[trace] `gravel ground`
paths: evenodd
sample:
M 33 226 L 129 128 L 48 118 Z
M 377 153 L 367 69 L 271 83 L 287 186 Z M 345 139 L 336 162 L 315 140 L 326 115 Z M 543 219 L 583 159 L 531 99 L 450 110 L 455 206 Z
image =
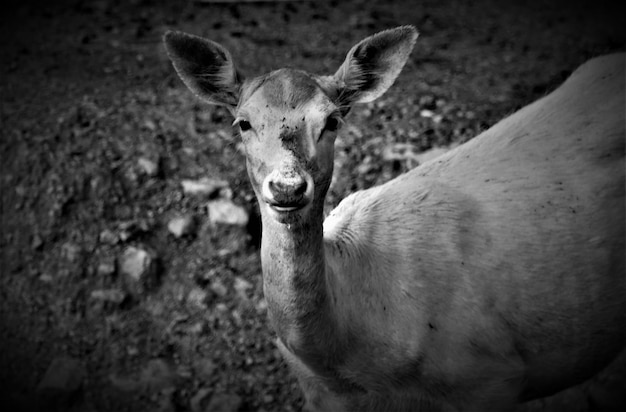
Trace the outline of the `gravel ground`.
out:
M 256 74 L 288 65 L 319 73 L 334 72 L 353 43 L 376 31 L 402 24 L 414 24 L 421 33 L 413 55 L 395 85 L 380 101 L 354 109 L 337 145 L 336 174 L 328 200 L 329 209 L 350 192 L 384 182 L 416 166 L 430 149 L 438 150 L 467 141 L 498 120 L 556 87 L 573 69 L 592 56 L 624 49 L 626 15 L 616 3 L 600 1 L 323 1 L 259 2 L 240 4 L 212 4 L 200 1 L 108 0 L 40 2 L 27 0 L 3 2 L 0 18 L 0 150 L 2 154 L 2 216 L 0 294 L 0 404 L 3 410 L 138 411 L 247 411 L 300 410 L 301 394 L 277 353 L 266 319 L 258 252 L 260 230 L 257 210 L 228 112 L 199 103 L 178 80 L 161 46 L 161 35 L 170 28 L 206 36 L 228 47 L 244 73 Z M 592 411 L 626 404 L 614 393 L 625 393 L 622 362 L 593 382 L 547 400 L 534 401 L 519 410 L 557 410 L 557 405 L 567 405 L 568 410 Z

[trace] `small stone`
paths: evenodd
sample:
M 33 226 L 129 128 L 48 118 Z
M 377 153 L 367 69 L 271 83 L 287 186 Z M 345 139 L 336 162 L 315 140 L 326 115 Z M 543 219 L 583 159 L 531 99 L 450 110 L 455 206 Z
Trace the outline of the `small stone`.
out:
M 119 238 L 117 234 L 112 231 L 108 229 L 104 229 L 99 235 L 99 241 L 102 243 L 110 245 L 114 245 L 118 243 L 120 239 Z
M 212 225 L 222 224 L 240 226 L 246 226 L 249 220 L 249 216 L 246 210 L 242 207 L 234 203 L 228 199 L 216 199 L 207 203 L 207 209 L 210 221 Z
M 430 110 L 424 109 L 420 111 L 420 116 L 426 118 L 431 118 L 434 116 L 434 112 Z
M 103 261 L 98 264 L 96 272 L 99 277 L 106 277 L 111 276 L 115 273 L 116 269 L 115 264 L 113 261 Z
M 205 330 L 205 324 L 202 322 L 197 322 L 188 327 L 186 331 L 192 335 L 201 335 Z
M 226 304 L 222 303 L 218 303 L 215 307 L 216 311 L 223 314 L 227 312 L 228 312 L 228 308 Z
M 242 278 L 238 276 L 236 277 L 235 277 L 233 286 L 239 296 L 244 299 L 247 299 L 247 291 L 253 287 L 253 285 L 249 282 Z
M 120 271 L 125 277 L 126 283 L 133 293 L 141 293 L 155 285 L 156 281 L 158 268 L 155 254 L 143 249 L 132 246 L 130 246 L 125 249 L 120 259 Z
M 205 309 L 207 305 L 206 306 L 206 301 L 208 294 L 206 291 L 200 288 L 194 288 L 188 293 L 186 301 L 188 305 L 198 309 Z
M 159 174 L 159 166 L 158 162 L 152 160 L 146 157 L 140 157 L 137 162 L 140 169 L 147 175 L 153 177 Z
M 190 407 L 192 412 L 206 412 L 209 410 L 204 407 L 206 404 L 206 400 L 211 392 L 211 389 L 203 388 L 198 391 L 190 400 Z
M 44 273 L 39 276 L 39 280 L 45 283 L 51 283 L 54 279 L 50 274 Z
M 61 256 L 71 263 L 75 263 L 80 259 L 82 252 L 81 247 L 75 244 L 69 242 L 62 245 L 61 250 Z
M 158 392 L 174 386 L 177 378 L 176 374 L 170 364 L 166 361 L 162 359 L 151 359 L 141 371 L 140 381 L 149 392 Z
M 22 185 L 19 185 L 15 187 L 15 192 L 19 197 L 23 197 L 25 196 L 27 192 L 26 188 Z
M 255 308 L 258 314 L 262 314 L 266 313 L 268 305 L 266 300 L 263 298 L 261 298 L 255 306 Z
M 232 394 L 214 394 L 207 406 L 206 411 L 234 412 L 238 411 L 242 403 L 242 399 L 238 395 Z
M 195 374 L 197 378 L 203 381 L 209 380 L 210 378 L 214 376 L 217 367 L 214 361 L 209 358 L 201 357 L 194 361 L 193 365 L 193 369 Z
M 126 298 L 126 293 L 121 290 L 117 289 L 99 289 L 91 292 L 91 299 L 104 302 L 108 302 L 116 304 L 121 304 Z
M 71 403 L 73 397 L 81 388 L 83 380 L 85 376 L 85 369 L 78 360 L 70 357 L 58 357 L 52 361 L 37 388 L 37 392 L 43 404 L 49 407 L 61 409 L 65 410 Z
M 195 228 L 195 223 L 193 217 L 188 215 L 180 216 L 174 218 L 169 221 L 167 227 L 169 232 L 177 238 L 192 234 Z
M 210 288 L 212 292 L 213 292 L 220 297 L 224 297 L 228 293 L 228 289 L 227 288 L 220 279 L 215 279 L 215 280 L 211 282 Z
M 147 119 L 144 121 L 144 125 L 148 130 L 152 131 L 155 131 L 157 127 L 156 123 L 151 119 Z
M 133 234 L 131 231 L 127 230 L 121 230 L 119 234 L 119 240 L 123 242 L 125 242 L 131 238 Z
M 33 250 L 41 250 L 43 246 L 43 240 L 39 234 L 34 234 L 31 242 L 31 246 Z
M 210 196 L 214 194 L 219 190 L 228 186 L 227 182 L 223 180 L 209 178 L 204 176 L 203 178 L 195 180 L 190 179 L 186 179 L 181 181 L 181 186 L 182 184 L 184 194 L 191 195 L 195 195 Z

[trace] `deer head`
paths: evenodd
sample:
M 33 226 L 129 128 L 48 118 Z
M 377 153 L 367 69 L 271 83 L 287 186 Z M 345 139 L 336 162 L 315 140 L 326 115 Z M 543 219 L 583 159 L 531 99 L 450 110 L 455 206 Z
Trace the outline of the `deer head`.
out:
M 233 115 L 244 145 L 248 172 L 263 215 L 281 223 L 297 223 L 312 215 L 321 217 L 324 199 L 332 177 L 335 138 L 344 118 L 353 104 L 370 102 L 381 96 L 393 83 L 405 64 L 417 38 L 417 31 L 412 26 L 402 26 L 367 38 L 355 45 L 334 75 L 320 76 L 296 69 L 281 69 L 245 80 L 237 70 L 231 54 L 222 46 L 212 41 L 192 35 L 170 31 L 164 37 L 166 48 L 177 72 L 189 89 L 206 102 L 226 107 Z

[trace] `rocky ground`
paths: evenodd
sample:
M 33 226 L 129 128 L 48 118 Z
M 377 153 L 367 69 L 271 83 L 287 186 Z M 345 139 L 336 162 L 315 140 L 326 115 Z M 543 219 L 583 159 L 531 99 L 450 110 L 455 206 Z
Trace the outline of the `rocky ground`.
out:
M 592 56 L 625 48 L 625 14 L 616 3 L 601 1 L 337 1 L 237 2 L 130 0 L 66 0 L 54 2 L 4 1 L 0 15 L 0 132 L 2 213 L 0 293 L 0 405 L 3 410 L 144 411 L 250 411 L 300 410 L 302 397 L 276 350 L 266 319 L 258 252 L 260 228 L 254 199 L 228 113 L 200 103 L 181 84 L 167 60 L 160 39 L 170 27 L 208 37 L 228 47 L 244 73 L 255 74 L 288 65 L 319 73 L 334 72 L 353 43 L 376 31 L 402 24 L 414 24 L 421 34 L 411 59 L 391 91 L 378 101 L 355 109 L 337 145 L 336 174 L 328 201 L 329 209 L 348 193 L 381 183 L 419 164 L 427 150 L 465 142 L 501 118 L 554 88 L 577 66 Z M 611 371 L 593 384 L 523 407 L 527 410 L 549 410 L 565 401 L 570 410 L 604 410 L 621 404 L 624 385 Z

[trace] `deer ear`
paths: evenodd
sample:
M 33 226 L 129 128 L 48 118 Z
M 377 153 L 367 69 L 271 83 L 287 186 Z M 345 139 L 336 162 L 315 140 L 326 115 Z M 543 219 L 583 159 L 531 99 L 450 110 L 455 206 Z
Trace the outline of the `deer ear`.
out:
M 383 31 L 367 38 L 355 45 L 348 53 L 344 62 L 333 77 L 334 83 L 338 85 L 337 96 L 339 104 L 348 106 L 353 104 L 370 102 L 381 96 L 393 83 L 406 63 L 418 36 L 416 29 L 412 26 L 403 26 Z
M 230 109 L 234 108 L 238 102 L 242 79 L 236 69 L 230 53 L 222 46 L 212 41 L 197 36 L 175 31 L 168 31 L 163 38 L 167 53 L 176 71 L 187 87 L 199 97 L 211 104 L 226 106 Z

